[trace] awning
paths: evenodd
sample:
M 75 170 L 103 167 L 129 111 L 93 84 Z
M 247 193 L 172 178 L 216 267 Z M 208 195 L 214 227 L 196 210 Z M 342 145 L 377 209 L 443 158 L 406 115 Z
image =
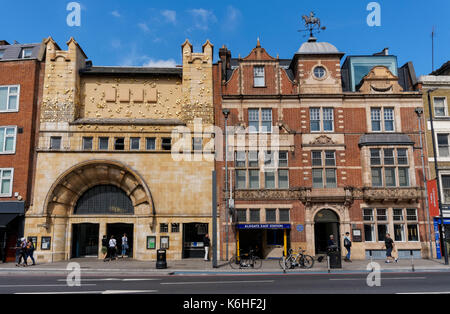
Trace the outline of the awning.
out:
M 18 214 L 0 214 L 0 228 L 6 228 L 8 224 L 18 216 Z
M 7 201 L 3 202 L 0 202 L 0 214 L 17 214 L 24 215 L 25 213 L 25 203 L 22 201 Z
M 361 136 L 359 143 L 359 147 L 365 146 L 388 145 L 403 145 L 412 146 L 415 144 L 408 135 L 399 133 L 376 133 L 372 134 L 365 134 Z

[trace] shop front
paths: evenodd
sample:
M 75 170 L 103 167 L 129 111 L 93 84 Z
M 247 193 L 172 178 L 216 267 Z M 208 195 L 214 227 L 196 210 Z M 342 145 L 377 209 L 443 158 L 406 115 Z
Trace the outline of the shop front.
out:
M 17 240 L 23 236 L 24 230 L 24 217 L 25 207 L 24 202 L 0 202 L 0 262 L 15 262 L 15 256 Z
M 446 245 L 447 251 L 448 252 L 450 252 L 450 218 L 444 218 L 444 225 L 442 225 L 442 220 L 438 218 L 435 218 L 434 221 L 435 240 L 436 248 L 436 255 L 437 259 L 441 259 L 444 255 L 444 245 Z M 443 239 L 440 236 L 443 226 L 444 227 L 445 233 L 445 244 Z
M 291 224 L 238 224 L 236 227 L 236 234 L 237 254 L 246 254 L 252 249 L 258 257 L 265 259 L 270 258 L 278 258 L 286 254 L 290 246 L 290 234 Z

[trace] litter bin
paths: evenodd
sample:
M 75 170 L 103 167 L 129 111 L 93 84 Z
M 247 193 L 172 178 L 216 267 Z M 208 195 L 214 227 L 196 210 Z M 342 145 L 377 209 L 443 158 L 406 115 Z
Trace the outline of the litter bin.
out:
M 165 269 L 167 268 L 166 255 L 166 250 L 161 249 L 157 251 L 157 256 L 156 269 Z
M 340 249 L 336 246 L 332 246 L 328 248 L 327 253 L 330 263 L 330 268 L 333 269 L 338 269 L 342 268 L 342 264 L 341 255 Z

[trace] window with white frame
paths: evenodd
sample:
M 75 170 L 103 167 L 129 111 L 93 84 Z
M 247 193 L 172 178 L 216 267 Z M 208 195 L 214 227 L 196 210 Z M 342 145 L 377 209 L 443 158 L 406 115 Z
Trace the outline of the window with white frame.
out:
M 0 154 L 15 154 L 17 129 L 14 125 L 14 127 L 0 127 Z
M 445 97 L 434 97 L 433 100 L 434 105 L 434 109 L 435 117 L 444 117 L 448 115 L 448 111 Z
M 254 66 L 254 87 L 265 87 L 265 70 L 264 66 Z
M 383 149 L 378 148 L 374 149 L 370 149 L 370 159 L 372 183 L 372 187 L 406 187 L 410 186 L 409 166 L 408 151 L 406 148 L 387 148 Z
M 337 188 L 336 167 L 336 151 L 311 151 L 312 163 L 312 170 L 313 188 Z
M 394 132 L 395 130 L 394 108 L 371 108 L 371 120 L 372 132 Z
M 381 242 L 385 240 L 385 236 L 388 231 L 388 220 L 387 209 L 381 208 L 383 209 L 365 208 L 364 207 L 363 212 L 364 227 L 365 239 L 366 242 L 377 242 L 377 241 Z
M 450 174 L 444 175 L 443 173 L 441 176 L 441 183 L 443 194 L 443 202 L 446 203 L 450 203 Z
M 408 241 L 413 242 L 415 242 L 419 241 L 419 235 L 418 220 L 417 209 L 415 208 L 408 208 L 410 209 L 406 209 L 407 215 L 407 223 Z
M 140 143 L 141 139 L 138 137 L 131 137 L 130 140 L 130 150 L 140 150 Z
M 0 169 L 0 183 L 1 181 L 0 190 L 0 197 L 11 197 L 12 195 L 13 175 L 14 169 Z
M 33 48 L 23 48 L 21 52 L 21 58 L 24 59 L 31 58 L 32 56 Z
M 93 137 L 83 137 L 82 142 L 83 142 L 82 145 L 83 150 L 87 150 L 89 151 L 93 149 Z
M 4 50 L 0 50 L 0 60 L 3 58 L 5 50 L 3 49 Z
M 252 133 L 256 133 L 260 132 L 265 133 L 271 133 L 272 131 L 272 109 L 268 108 L 270 109 L 248 109 L 249 131 Z
M 99 151 L 100 150 L 108 150 L 109 148 L 109 137 L 99 137 L 98 144 Z
M 19 102 L 20 86 L 18 85 L 14 85 L 10 86 L 0 86 L 0 112 L 17 112 L 18 110 Z
M 439 157 L 448 157 L 450 156 L 449 143 L 449 134 L 437 134 L 438 150 Z
M 311 132 L 333 132 L 334 128 L 334 113 L 333 108 L 310 108 L 310 126 Z

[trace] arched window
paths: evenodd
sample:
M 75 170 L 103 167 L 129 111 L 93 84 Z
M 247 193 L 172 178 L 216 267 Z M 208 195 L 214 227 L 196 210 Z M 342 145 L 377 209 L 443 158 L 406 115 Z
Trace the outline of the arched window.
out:
M 339 216 L 333 211 L 329 209 L 325 209 L 323 210 L 322 210 L 316 215 L 315 220 L 316 223 L 324 223 L 335 222 L 339 222 Z
M 117 187 L 112 185 L 99 185 L 87 190 L 78 201 L 75 207 L 74 214 L 77 215 L 92 215 L 96 214 L 107 215 L 134 215 L 134 208 L 131 200 L 124 191 Z

